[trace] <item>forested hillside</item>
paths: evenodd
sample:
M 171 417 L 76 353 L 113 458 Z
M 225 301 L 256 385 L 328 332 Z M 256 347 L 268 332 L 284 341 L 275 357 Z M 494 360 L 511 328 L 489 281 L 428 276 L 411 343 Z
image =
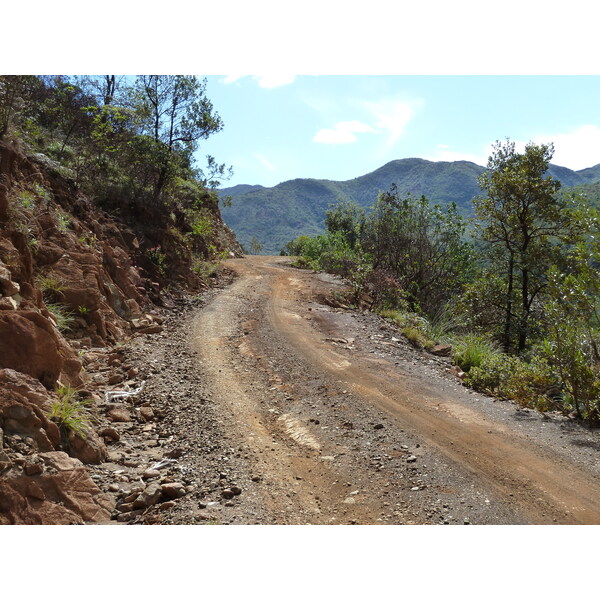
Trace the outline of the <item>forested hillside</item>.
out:
M 259 242 L 265 254 L 277 254 L 285 243 L 300 235 L 313 235 L 325 232 L 325 213 L 329 206 L 340 199 L 351 201 L 367 209 L 373 206 L 380 192 L 388 190 L 393 183 L 401 195 L 410 193 L 416 196 L 425 195 L 434 203 L 448 204 L 454 202 L 463 216 L 472 215 L 472 199 L 481 191 L 476 179 L 485 171 L 484 167 L 466 161 L 446 162 L 434 162 L 416 158 L 392 161 L 371 173 L 346 181 L 299 179 L 283 182 L 271 188 L 241 185 L 220 190 L 221 199 L 231 197 L 231 206 L 226 202 L 222 209 L 224 220 L 235 232 L 240 242 L 249 251 L 253 237 Z M 565 186 L 583 185 L 600 180 L 600 165 L 576 172 L 563 167 L 549 165 L 548 173 L 560 181 Z

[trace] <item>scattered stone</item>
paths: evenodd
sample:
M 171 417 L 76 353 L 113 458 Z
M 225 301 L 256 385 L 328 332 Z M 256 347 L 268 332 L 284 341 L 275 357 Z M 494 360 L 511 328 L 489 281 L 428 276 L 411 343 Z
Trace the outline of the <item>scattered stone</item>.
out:
M 449 357 L 452 351 L 452 346 L 448 344 L 437 344 L 430 349 L 430 353 L 436 356 L 443 357 Z
M 68 444 L 68 450 L 70 455 L 80 460 L 85 464 L 100 464 L 105 461 L 108 455 L 108 450 L 103 442 L 93 429 L 89 429 L 84 439 L 73 432 L 69 432 L 67 440 Z
M 411 456 L 407 457 L 406 462 L 411 463 L 413 463 L 417 461 L 417 457 L 413 455 L 409 455 Z
M 154 334 L 161 333 L 163 330 L 163 326 L 159 325 L 153 325 L 151 326 L 140 329 L 139 328 L 139 332 L 145 334 Z
M 142 475 L 143 480 L 144 479 L 151 479 L 155 478 L 160 477 L 161 474 L 159 470 L 153 469 L 146 469 Z
M 226 499 L 230 499 L 234 497 L 235 495 L 234 493 L 231 489 L 227 488 L 226 488 L 221 491 L 221 496 Z
M 167 510 L 174 507 L 176 504 L 173 500 L 169 500 L 169 501 L 164 502 L 160 505 L 159 509 L 162 510 Z
M 103 437 L 106 443 L 112 442 L 116 442 L 120 440 L 120 436 L 119 432 L 115 429 L 111 427 L 105 427 L 99 431 L 99 435 Z
M 131 422 L 131 415 L 128 409 L 124 407 L 113 407 L 108 411 L 106 416 L 113 422 Z
M 184 449 L 180 447 L 176 447 L 168 451 L 165 455 L 167 458 L 176 459 L 180 457 L 185 453 Z
M 356 500 L 354 496 L 348 496 L 343 502 L 346 504 L 355 504 L 356 502 Z
M 379 423 L 374 426 L 375 431 L 376 430 L 380 430 L 384 428 L 384 425 L 380 423 Z
M 125 380 L 124 379 L 123 375 L 119 374 L 112 374 L 108 379 L 108 384 L 111 385 L 116 385 L 123 382 Z
M 158 483 L 154 482 L 147 486 L 144 490 L 141 495 L 141 500 L 144 502 L 145 506 L 151 506 L 157 503 L 162 495 L 162 486 Z
M 155 416 L 153 409 L 150 407 L 145 407 L 145 406 L 140 408 L 140 416 L 143 421 L 146 422 L 153 420 Z
M 230 488 L 233 494 L 236 495 L 236 496 L 241 494 L 242 493 L 242 489 L 240 487 L 236 486 L 233 486 Z
M 25 473 L 29 476 L 33 476 L 41 474 L 44 470 L 43 463 L 39 462 L 29 461 L 25 463 L 24 468 Z
M 466 374 L 457 365 L 455 365 L 450 368 L 450 372 L 456 376 L 461 380 L 465 378 Z
M 133 502 L 125 502 L 121 504 L 116 508 L 121 512 L 129 512 L 134 509 L 134 505 Z
M 162 484 L 161 488 L 164 495 L 172 499 L 181 498 L 186 494 L 186 490 L 184 484 L 177 482 L 172 483 L 168 483 Z

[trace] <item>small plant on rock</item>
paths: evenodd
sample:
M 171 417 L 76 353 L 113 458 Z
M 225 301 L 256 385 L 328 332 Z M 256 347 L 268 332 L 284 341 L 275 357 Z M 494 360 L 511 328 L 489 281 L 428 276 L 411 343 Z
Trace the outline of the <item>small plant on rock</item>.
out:
M 36 278 L 36 284 L 41 290 L 45 298 L 50 300 L 54 300 L 61 296 L 65 288 L 64 282 L 58 277 L 51 274 L 46 275 L 41 275 Z
M 60 232 L 65 232 L 71 227 L 72 221 L 71 217 L 65 213 L 59 213 L 57 216 L 57 226 Z
M 146 249 L 146 254 L 151 261 L 157 268 L 160 275 L 164 276 L 166 273 L 166 254 L 162 250 L 160 245 L 156 246 L 157 247 Z
M 73 315 L 64 305 L 58 304 L 47 303 L 46 307 L 55 319 L 57 326 L 60 332 L 68 331 L 73 321 Z
M 59 384 L 56 389 L 57 399 L 52 405 L 48 413 L 48 417 L 57 424 L 64 439 L 69 436 L 69 432 L 72 432 L 81 438 L 85 439 L 94 420 L 93 409 L 93 401 L 90 399 L 81 399 L 77 391 L 69 385 L 65 385 Z

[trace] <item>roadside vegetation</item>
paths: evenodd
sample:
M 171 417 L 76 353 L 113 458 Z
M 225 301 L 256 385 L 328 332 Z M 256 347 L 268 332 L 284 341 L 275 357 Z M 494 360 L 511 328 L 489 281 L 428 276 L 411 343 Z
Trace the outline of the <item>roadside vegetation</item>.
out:
M 217 224 L 218 202 L 216 187 L 229 176 L 229 170 L 209 155 L 203 167 L 196 164 L 195 155 L 201 141 L 221 130 L 223 123 L 206 94 L 206 82 L 195 76 L 144 75 L 127 77 L 106 76 L 0 76 L 0 142 L 9 142 L 43 163 L 50 172 L 59 173 L 73 186 L 111 215 L 140 233 L 140 264 L 152 273 L 158 282 L 191 271 L 191 264 L 208 263 L 200 272 L 210 271 L 209 263 L 220 261 L 223 249 L 227 245 Z M 24 212 L 44 208 L 40 190 L 23 190 L 15 205 L 15 211 Z M 66 233 L 72 226 L 69 214 L 61 213 L 56 215 L 56 228 Z M 97 240 L 85 237 L 81 242 L 91 246 Z
M 560 183 L 547 174 L 554 146 L 528 144 L 522 154 L 516 151 L 513 141 L 496 142 L 485 172 L 478 178 L 481 194 L 473 200 L 475 217 L 465 220 L 454 205 L 436 206 L 423 196 L 401 195 L 395 186 L 380 195 L 369 212 L 354 203 L 340 200 L 328 209 L 326 219 L 327 233 L 313 237 L 301 236 L 285 245 L 281 253 L 297 257 L 295 265 L 335 273 L 347 279 L 352 287 L 351 303 L 371 309 L 394 322 L 414 346 L 427 349 L 438 343 L 451 344 L 454 361 L 465 373 L 465 383 L 473 388 L 542 411 L 557 410 L 596 425 L 600 420 L 600 321 L 599 317 L 600 275 L 599 221 L 597 212 L 582 195 L 560 191 Z

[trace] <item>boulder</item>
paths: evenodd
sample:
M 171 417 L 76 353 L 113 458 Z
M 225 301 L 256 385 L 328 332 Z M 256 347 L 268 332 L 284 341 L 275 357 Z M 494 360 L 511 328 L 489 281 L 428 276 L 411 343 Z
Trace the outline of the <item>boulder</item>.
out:
M 81 438 L 73 432 L 69 433 L 67 441 L 70 456 L 80 459 L 83 464 L 100 464 L 107 459 L 108 451 L 104 443 L 96 433 L 96 432 L 90 429 L 85 438 Z
M 9 369 L 1 369 L 0 374 L 0 426 L 5 433 L 31 437 L 39 451 L 51 451 L 59 447 L 60 441 L 60 433 L 56 424 L 48 419 L 44 410 L 50 406 L 52 398 L 46 389 L 34 378 L 25 374 Z
M 69 457 L 63 452 L 48 452 L 39 455 L 46 467 L 50 467 L 57 472 L 51 473 L 47 471 L 33 477 L 22 475 L 0 478 L 0 524 L 34 524 L 39 525 L 54 524 L 58 525 L 73 524 L 82 524 L 86 522 L 108 522 L 113 504 L 109 497 L 102 492 L 91 479 L 80 461 Z
M 53 388 L 59 378 L 75 387 L 83 383 L 80 376 L 81 364 L 74 351 L 61 336 L 53 324 L 41 314 L 30 310 L 0 311 L 0 369 L 12 369 L 29 375 L 37 379 L 48 388 Z
M 442 357 L 446 357 L 451 355 L 452 350 L 452 346 L 448 344 L 437 344 L 430 349 L 429 352 L 434 355 Z

